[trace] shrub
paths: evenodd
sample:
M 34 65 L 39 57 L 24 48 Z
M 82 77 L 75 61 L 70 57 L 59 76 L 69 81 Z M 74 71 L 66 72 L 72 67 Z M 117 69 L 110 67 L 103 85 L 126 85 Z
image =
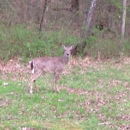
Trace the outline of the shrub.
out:
M 12 58 L 17 57 L 21 57 L 25 60 L 29 58 L 40 56 L 44 56 L 46 55 L 48 56 L 61 55 L 61 54 L 63 50 L 61 46 L 63 44 L 71 44 L 76 43 L 78 38 L 73 36 L 70 32 L 66 32 L 66 30 L 64 29 L 59 30 L 55 32 L 56 31 L 47 31 L 40 33 L 38 31 L 34 30 L 32 31 L 27 29 L 23 26 L 22 25 L 18 25 L 11 27 L 10 28 L 3 25 L 1 25 L 0 28 L 0 43 L 1 41 L 0 48 L 0 59 L 6 61 Z

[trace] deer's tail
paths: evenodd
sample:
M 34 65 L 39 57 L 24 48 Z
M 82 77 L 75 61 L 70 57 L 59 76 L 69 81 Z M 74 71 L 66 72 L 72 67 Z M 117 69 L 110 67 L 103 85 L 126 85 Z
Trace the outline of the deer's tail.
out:
M 34 62 L 33 61 L 29 61 L 30 67 L 33 74 L 34 72 Z

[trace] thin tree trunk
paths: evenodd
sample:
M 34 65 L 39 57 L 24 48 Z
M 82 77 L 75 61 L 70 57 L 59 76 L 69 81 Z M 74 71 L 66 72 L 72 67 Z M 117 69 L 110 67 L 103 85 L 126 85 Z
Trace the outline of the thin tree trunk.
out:
M 95 8 L 96 8 L 96 4 L 97 0 L 92 0 L 91 3 L 91 4 L 87 17 L 86 21 L 86 25 L 84 35 L 85 33 L 84 38 L 84 40 L 86 40 L 88 36 L 90 30 L 91 22 L 94 12 Z
M 127 0 L 123 0 L 123 8 L 122 21 L 121 34 L 121 38 L 123 42 L 124 39 L 125 32 L 125 28 L 126 14 L 126 6 Z
M 71 8 L 72 12 L 77 13 L 79 10 L 79 0 L 71 0 Z
M 91 21 L 94 13 L 95 7 L 96 9 L 96 4 L 97 0 L 91 0 L 91 5 L 87 16 L 85 29 L 84 34 L 84 35 L 82 43 L 76 45 L 75 48 L 74 48 L 72 53 L 75 55 L 78 53 L 83 53 L 85 47 L 87 42 L 86 40 L 88 36 L 90 29 Z
M 39 28 L 39 31 L 42 31 L 42 24 L 44 20 L 44 16 L 47 6 L 47 4 L 48 0 L 45 0 L 43 8 L 42 15 Z
M 36 19 L 39 24 L 40 21 L 40 6 L 39 8 L 40 4 L 40 0 L 37 0 L 36 3 Z

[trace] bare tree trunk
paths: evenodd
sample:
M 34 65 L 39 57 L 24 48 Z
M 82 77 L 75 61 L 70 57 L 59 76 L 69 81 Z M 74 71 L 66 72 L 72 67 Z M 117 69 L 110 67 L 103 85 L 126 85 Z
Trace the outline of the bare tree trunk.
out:
M 88 36 L 90 29 L 91 22 L 95 8 L 96 8 L 96 4 L 97 0 L 91 0 L 91 4 L 88 14 L 86 21 L 86 25 L 83 39 L 83 42 L 79 44 L 77 44 L 73 50 L 72 54 L 76 55 L 78 53 L 83 53 L 84 49 L 86 45 L 86 40 Z
M 79 12 L 79 0 L 71 0 L 71 10 L 76 13 L 77 13 L 78 10 Z
M 36 19 L 39 24 L 40 18 L 40 6 L 39 8 L 40 4 L 40 0 L 37 0 L 36 3 L 36 11 L 35 9 L 36 13 L 35 11 L 36 15 Z
M 44 19 L 44 15 L 47 8 L 47 5 L 52 1 L 50 0 L 45 0 L 43 7 L 42 15 L 39 28 L 39 31 L 42 31 L 42 26 Z
M 71 4 L 70 11 L 74 12 L 73 13 L 73 23 L 78 23 L 79 19 L 79 0 L 71 0 Z
M 96 4 L 97 0 L 92 0 L 91 3 L 91 4 L 87 17 L 86 21 L 86 25 L 84 35 L 85 33 L 84 38 L 84 40 L 86 40 L 88 36 L 90 30 L 91 22 L 94 12 L 95 8 L 96 8 Z
M 122 21 L 121 33 L 121 37 L 122 41 L 124 40 L 125 28 L 126 14 L 126 6 L 127 0 L 123 0 L 123 8 Z

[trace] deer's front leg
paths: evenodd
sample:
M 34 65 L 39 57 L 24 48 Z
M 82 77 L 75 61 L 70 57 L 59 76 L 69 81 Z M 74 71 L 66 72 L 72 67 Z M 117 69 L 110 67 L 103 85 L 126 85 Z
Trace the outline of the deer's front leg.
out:
M 62 72 L 57 71 L 54 73 L 54 77 L 55 85 L 54 85 L 57 92 L 60 93 L 60 91 L 57 85 L 58 80 L 59 82 L 60 74 Z

